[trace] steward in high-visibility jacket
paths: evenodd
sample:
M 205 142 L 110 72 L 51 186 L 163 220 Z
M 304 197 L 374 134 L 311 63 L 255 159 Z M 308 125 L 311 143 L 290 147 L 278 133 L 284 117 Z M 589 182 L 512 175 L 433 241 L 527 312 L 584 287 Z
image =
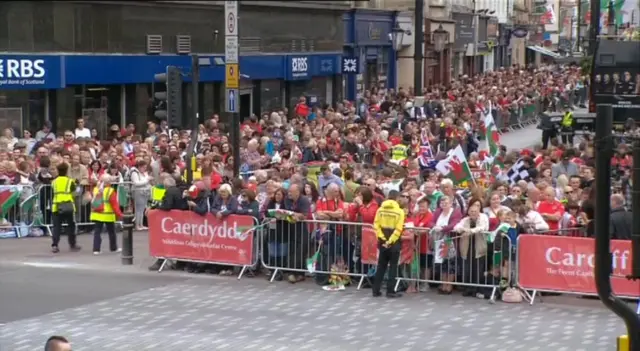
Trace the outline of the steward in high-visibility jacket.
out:
M 573 145 L 573 140 L 575 132 L 574 131 L 574 123 L 575 121 L 573 116 L 573 112 L 568 108 L 567 108 L 562 118 L 561 123 L 561 138 L 563 144 L 568 144 Z
M 101 251 L 101 234 L 104 225 L 108 233 L 110 251 L 115 252 L 119 251 L 115 230 L 115 223 L 117 218 L 121 218 L 123 215 L 120 209 L 117 192 L 110 186 L 113 180 L 112 176 L 106 174 L 101 177 L 102 184 L 94 189 L 93 194 L 93 199 L 91 203 L 91 210 L 90 219 L 94 224 L 93 254 L 99 254 Z
M 405 217 L 405 212 L 399 205 L 397 201 L 399 194 L 398 190 L 391 190 L 388 195 L 387 199 L 381 205 L 376 214 L 374 221 L 374 228 L 378 241 L 378 247 L 379 251 L 378 264 L 372 290 L 373 296 L 379 296 L 382 282 L 384 278 L 388 265 L 389 267 L 387 286 L 387 297 L 395 297 L 395 281 L 401 249 L 401 236 L 404 229 Z
M 151 208 L 157 208 L 161 204 L 166 192 L 164 185 L 156 185 L 151 188 L 150 205 Z
M 67 234 L 70 247 L 72 251 L 79 251 L 80 247 L 76 244 L 75 208 L 73 193 L 76 188 L 75 180 L 67 177 L 69 166 L 66 162 L 62 162 L 57 167 L 58 176 L 52 181 L 51 186 L 53 196 L 52 201 L 52 219 L 53 223 L 52 236 L 52 252 L 56 253 L 60 252 L 58 246 L 63 224 L 67 223 Z
M 391 160 L 392 162 L 401 166 L 406 166 L 407 164 L 408 158 L 411 154 L 411 149 L 409 145 L 411 145 L 411 135 L 404 135 L 402 143 L 396 145 L 391 148 Z

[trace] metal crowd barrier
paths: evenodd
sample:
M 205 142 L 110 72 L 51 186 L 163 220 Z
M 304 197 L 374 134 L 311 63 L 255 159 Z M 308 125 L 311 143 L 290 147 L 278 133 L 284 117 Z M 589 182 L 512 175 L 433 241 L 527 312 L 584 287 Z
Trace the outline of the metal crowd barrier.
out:
M 556 236 L 577 237 L 587 237 L 586 227 L 576 227 L 574 228 L 565 228 L 553 230 L 541 231 L 529 231 L 529 234 L 540 235 Z
M 403 237 L 403 247 L 395 289 L 397 292 L 402 284 L 406 285 L 407 292 L 427 291 L 430 284 L 440 284 L 440 291 L 447 294 L 452 292 L 453 286 L 457 286 L 462 289 L 464 295 L 488 298 L 493 304 L 498 296 L 498 290 L 512 286 L 515 282 L 514 275 L 515 249 L 509 236 L 505 235 L 496 237 L 493 242 L 489 242 L 487 233 L 467 235 L 460 235 L 453 233 L 449 235 L 426 228 L 406 228 Z
M 357 223 L 338 221 L 331 221 L 309 220 L 292 222 L 282 219 L 267 218 L 263 223 L 261 262 L 264 268 L 271 271 L 270 281 L 282 278 L 285 273 L 289 280 L 303 280 L 307 273 L 313 272 L 313 279 L 321 285 L 338 276 L 347 279 L 346 277 L 357 277 L 363 280 L 366 274 L 359 263 L 359 242 L 363 228 L 362 223 Z M 310 258 L 316 258 L 308 263 Z
M 261 262 L 264 268 L 270 271 L 270 281 L 286 278 L 293 282 L 305 279 L 308 274 L 321 286 L 338 281 L 342 284 L 351 283 L 352 278 L 358 279 L 357 290 L 361 289 L 365 282 L 372 284 L 377 269 L 378 241 L 372 225 L 352 222 L 310 220 L 294 222 L 278 219 L 266 219 L 263 223 Z M 482 294 L 492 302 L 496 299 L 498 289 L 510 286 L 514 280 L 512 271 L 515 251 L 509 236 L 500 237 L 488 244 L 485 233 L 475 236 L 476 245 L 486 243 L 484 253 L 472 249 L 460 251 L 463 244 L 469 245 L 471 237 L 462 235 L 451 237 L 440 236 L 426 228 L 405 227 L 401 243 L 400 257 L 397 268 L 394 290 L 421 291 L 429 284 L 439 284 L 447 289 L 453 285 L 461 286 L 474 295 Z
M 42 217 L 37 203 L 38 197 L 36 189 L 31 185 L 0 185 L 0 238 L 17 238 L 29 236 L 42 236 L 45 232 L 42 227 Z
M 35 195 L 34 202 L 41 219 L 38 222 L 46 231 L 50 236 L 53 224 L 52 217 L 52 208 L 53 192 L 50 184 L 38 185 Z M 91 208 L 90 199 L 86 193 L 93 195 L 93 189 L 86 186 L 79 186 L 74 193 L 75 215 L 74 219 L 77 227 L 81 230 L 90 230 L 94 223 L 90 221 Z M 119 182 L 111 185 L 116 190 L 121 210 L 124 212 L 128 206 L 134 207 L 135 200 L 138 195 L 147 196 L 147 192 L 142 193 L 135 189 L 131 182 Z M 121 225 L 122 221 L 118 221 L 116 225 Z M 148 202 L 148 198 L 144 203 Z M 66 222 L 63 226 L 67 226 Z

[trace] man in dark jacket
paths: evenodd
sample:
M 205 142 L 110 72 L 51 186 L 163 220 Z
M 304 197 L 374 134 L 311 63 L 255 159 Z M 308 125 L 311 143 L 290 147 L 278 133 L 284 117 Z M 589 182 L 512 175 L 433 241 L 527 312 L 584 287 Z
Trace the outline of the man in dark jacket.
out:
M 613 194 L 611 197 L 611 206 L 610 231 L 611 239 L 620 240 L 630 240 L 631 238 L 632 222 L 633 214 L 625 209 L 625 204 L 624 197 L 619 194 Z
M 180 188 L 176 187 L 176 180 L 172 177 L 166 177 L 163 182 L 166 190 L 165 195 L 158 209 L 166 211 L 175 210 L 187 210 L 188 208 L 186 201 Z

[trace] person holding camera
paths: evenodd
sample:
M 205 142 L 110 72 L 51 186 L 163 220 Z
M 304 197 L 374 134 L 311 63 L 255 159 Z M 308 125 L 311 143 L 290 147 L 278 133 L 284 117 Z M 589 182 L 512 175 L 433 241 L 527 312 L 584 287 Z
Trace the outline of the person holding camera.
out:
M 67 176 L 69 165 L 63 162 L 56 167 L 58 175 L 51 183 L 51 187 L 53 192 L 52 209 L 53 228 L 52 239 L 52 252 L 57 253 L 60 251 L 58 246 L 62 229 L 63 222 L 67 224 L 68 236 L 68 240 L 71 251 L 77 252 L 81 249 L 76 242 L 76 226 L 74 217 L 75 213 L 74 197 L 73 195 L 76 189 L 76 185 L 75 181 Z

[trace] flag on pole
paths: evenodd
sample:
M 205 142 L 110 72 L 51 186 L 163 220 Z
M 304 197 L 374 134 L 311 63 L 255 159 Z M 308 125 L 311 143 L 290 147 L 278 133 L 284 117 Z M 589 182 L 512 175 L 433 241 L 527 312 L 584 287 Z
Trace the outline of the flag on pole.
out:
M 498 128 L 495 123 L 495 121 L 491 112 L 491 103 L 489 103 L 489 107 L 487 111 L 484 116 L 485 138 L 487 145 L 488 157 L 495 158 L 499 154 L 500 150 L 499 151 L 500 141 L 500 136 Z
M 468 181 L 472 180 L 472 173 L 465 155 L 460 145 L 457 146 L 457 147 L 449 152 L 446 158 L 438 162 L 435 168 L 443 175 L 450 178 L 455 184 L 459 184 Z
M 508 170 L 507 174 L 510 184 L 516 184 L 518 181 L 523 180 L 529 182 L 531 178 L 525 165 L 523 159 L 520 159 Z
M 419 163 L 422 168 L 433 168 L 435 165 L 435 159 L 433 154 L 433 150 L 430 144 L 428 132 L 426 128 L 421 131 L 421 139 L 420 137 L 421 144 L 418 157 Z
M 319 259 L 320 251 L 321 246 L 319 244 L 318 248 L 312 256 L 306 260 L 307 269 L 310 274 L 313 274 L 315 271 L 318 259 Z
M 488 243 L 493 243 L 495 240 L 500 234 L 508 232 L 510 228 L 510 226 L 506 223 L 500 223 L 500 225 L 493 231 L 488 233 L 487 238 Z
M 8 214 L 9 210 L 15 206 L 18 202 L 21 193 L 21 189 L 15 186 L 2 187 L 4 188 L 0 192 L 0 215 L 5 216 Z

